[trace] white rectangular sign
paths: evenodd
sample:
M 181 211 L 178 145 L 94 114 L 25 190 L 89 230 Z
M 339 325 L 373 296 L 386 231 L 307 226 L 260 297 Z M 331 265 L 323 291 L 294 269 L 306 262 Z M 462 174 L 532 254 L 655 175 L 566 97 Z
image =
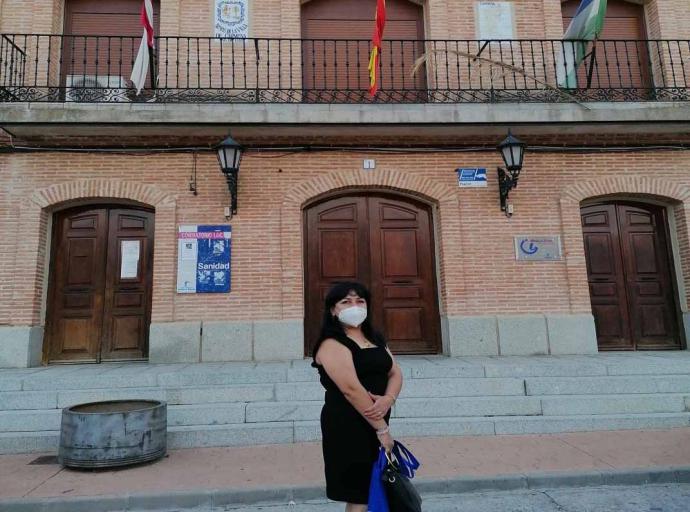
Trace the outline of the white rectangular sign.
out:
M 512 2 L 481 1 L 476 3 L 476 21 L 477 19 L 476 33 L 477 39 L 483 40 L 510 39 L 515 39 L 514 20 L 514 7 Z
M 552 236 L 514 236 L 515 244 L 516 260 L 521 261 L 557 261 L 562 259 L 561 242 L 559 234 Z
M 120 279 L 135 279 L 138 277 L 138 273 L 140 253 L 140 240 L 121 240 L 121 262 Z
M 487 179 L 486 168 L 458 168 L 456 171 L 458 175 L 459 188 L 468 188 L 487 187 Z
M 214 36 L 224 38 L 247 38 L 249 25 L 249 11 L 248 0 L 215 0 L 214 17 Z

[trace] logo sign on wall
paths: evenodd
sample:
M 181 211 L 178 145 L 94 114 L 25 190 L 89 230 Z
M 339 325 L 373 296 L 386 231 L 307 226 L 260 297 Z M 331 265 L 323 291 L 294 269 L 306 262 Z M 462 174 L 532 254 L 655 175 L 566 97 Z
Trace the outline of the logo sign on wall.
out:
M 215 37 L 230 38 L 248 38 L 249 19 L 248 8 L 248 0 L 215 0 L 214 29 L 215 33 Z
M 516 260 L 521 261 L 557 261 L 562 259 L 560 236 L 544 236 L 540 237 L 528 236 L 515 236 L 515 242 Z
M 231 225 L 180 225 L 178 233 L 178 260 L 177 293 L 226 293 L 230 291 L 231 234 Z
M 458 168 L 456 171 L 458 175 L 459 188 L 464 188 L 487 187 L 487 179 L 486 168 Z

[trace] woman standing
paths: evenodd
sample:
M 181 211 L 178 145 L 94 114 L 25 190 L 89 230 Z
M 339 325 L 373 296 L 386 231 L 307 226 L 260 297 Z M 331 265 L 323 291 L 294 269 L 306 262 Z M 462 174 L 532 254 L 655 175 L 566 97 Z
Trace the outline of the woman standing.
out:
M 325 389 L 325 403 L 321 415 L 321 423 L 327 495 L 332 500 L 346 502 L 346 512 L 366 512 L 372 468 L 381 446 L 390 452 L 394 442 L 388 426 L 390 410 L 402 387 L 402 374 L 382 336 L 373 329 L 369 307 L 371 303 L 370 294 L 363 285 L 353 282 L 335 284 L 326 297 L 321 333 L 314 349 L 314 366 L 318 369 L 321 382 Z

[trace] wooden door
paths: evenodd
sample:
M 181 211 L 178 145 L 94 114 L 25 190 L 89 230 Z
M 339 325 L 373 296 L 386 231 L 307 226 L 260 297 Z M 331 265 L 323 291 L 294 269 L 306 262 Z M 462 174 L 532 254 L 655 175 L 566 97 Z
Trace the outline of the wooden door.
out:
M 428 207 L 415 201 L 389 196 L 369 195 L 331 199 L 310 207 L 305 213 L 306 227 L 305 247 L 306 255 L 305 281 L 306 285 L 305 351 L 308 356 L 319 332 L 323 311 L 323 299 L 334 282 L 354 280 L 361 282 L 372 291 L 372 302 L 369 306 L 376 327 L 382 331 L 395 353 L 438 353 L 440 349 L 439 330 L 439 317 L 436 291 L 431 213 Z
M 591 83 L 592 88 L 650 88 L 649 58 L 646 37 L 644 6 L 622 0 L 608 0 L 606 15 L 600 39 L 614 41 L 598 42 L 596 48 L 596 60 Z M 563 24 L 566 31 L 580 4 L 580 0 L 569 0 L 562 4 Z M 586 59 L 580 66 L 577 77 L 577 88 L 583 88 L 587 86 L 589 68 L 591 63 L 590 59 Z
M 50 282 L 49 287 L 45 358 L 49 361 L 71 361 L 98 362 L 104 359 L 139 359 L 147 356 L 148 329 L 150 320 L 153 244 L 153 213 L 143 210 L 112 207 L 82 207 L 57 213 L 54 218 Z
M 301 10 L 302 49 L 303 89 L 322 92 L 306 96 L 321 101 L 343 101 L 368 98 L 369 76 L 368 67 L 373 31 L 376 2 L 368 0 L 312 0 L 303 4 Z M 380 87 L 385 101 L 391 93 L 396 101 L 419 101 L 426 88 L 425 68 L 421 68 L 415 76 L 410 76 L 415 60 L 425 52 L 423 41 L 424 37 L 423 7 L 408 0 L 387 0 L 386 5 L 387 18 L 381 52 Z
M 659 206 L 621 202 L 612 202 L 583 207 L 581 212 L 590 294 L 600 350 L 680 349 L 681 343 L 670 250 L 667 235 L 667 223 L 665 209 Z
M 152 280 L 153 230 L 154 216 L 153 212 L 123 209 L 111 209 L 109 217 L 108 246 L 104 314 L 104 326 L 101 347 L 101 359 L 133 359 L 146 357 L 147 349 L 148 330 L 150 321 L 151 287 Z

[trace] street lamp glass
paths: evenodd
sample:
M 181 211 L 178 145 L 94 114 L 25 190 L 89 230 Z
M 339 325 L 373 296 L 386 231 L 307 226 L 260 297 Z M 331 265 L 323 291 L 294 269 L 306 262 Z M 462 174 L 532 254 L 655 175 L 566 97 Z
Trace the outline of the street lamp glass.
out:
M 218 145 L 216 149 L 221 170 L 225 173 L 238 170 L 241 156 L 243 149 L 241 145 L 240 145 L 230 137 L 228 137 Z
M 510 170 L 518 170 L 522 168 L 525 147 L 526 145 L 521 141 L 515 137 L 509 132 L 508 136 L 499 144 L 498 148 L 501 153 L 506 166 Z

